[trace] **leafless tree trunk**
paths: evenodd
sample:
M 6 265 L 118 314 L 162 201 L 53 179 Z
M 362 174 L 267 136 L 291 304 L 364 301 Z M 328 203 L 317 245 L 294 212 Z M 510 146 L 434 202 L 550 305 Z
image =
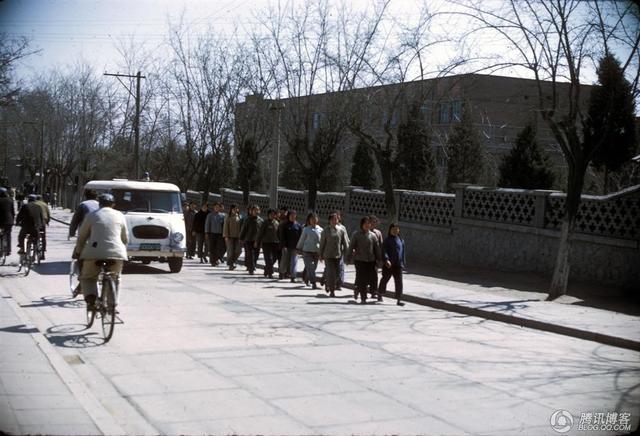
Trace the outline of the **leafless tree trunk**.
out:
M 461 14 L 478 25 L 469 36 L 488 35 L 498 38 L 499 47 L 512 47 L 508 55 L 501 53 L 493 64 L 485 67 L 492 71 L 507 68 L 517 68 L 530 74 L 537 84 L 538 113 L 550 128 L 563 153 L 568 169 L 566 205 L 557 258 L 548 298 L 554 299 L 566 293 L 570 273 L 571 243 L 587 168 L 598 146 L 590 147 L 585 144 L 583 133 L 585 123 L 587 98 L 581 86 L 587 73 L 595 69 L 594 64 L 604 51 L 617 52 L 623 56 L 623 64 L 626 72 L 633 82 L 635 94 L 638 88 L 640 27 L 638 23 L 638 7 L 631 2 L 605 2 L 570 0 L 554 0 L 543 2 L 528 0 L 509 0 L 503 9 L 491 9 L 484 3 L 469 1 L 461 4 L 464 10 Z

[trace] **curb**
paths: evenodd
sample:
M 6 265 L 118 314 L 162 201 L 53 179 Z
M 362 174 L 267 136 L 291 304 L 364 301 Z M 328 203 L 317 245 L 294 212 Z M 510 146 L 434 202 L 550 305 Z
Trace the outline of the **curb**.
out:
M 549 323 L 528 318 L 519 317 L 475 308 L 408 294 L 404 293 L 402 297 L 403 301 L 430 307 L 441 310 L 472 316 L 519 326 L 563 335 L 580 339 L 587 340 L 615 347 L 627 349 L 634 351 L 640 351 L 640 341 L 637 341 L 565 326 Z M 349 283 L 342 283 L 345 288 L 355 290 L 355 284 Z M 394 297 L 395 295 L 386 290 L 384 297 Z M 56 221 L 66 225 L 70 224 L 52 217 Z M 257 268 L 264 269 L 264 265 L 256 263 Z
M 30 334 L 37 348 L 43 353 L 55 372 L 91 419 L 100 432 L 105 435 L 112 435 L 127 434 L 124 430 L 90 390 L 64 359 L 57 351 L 42 332 L 41 327 L 38 322 L 34 322 L 23 310 L 13 296 L 13 292 L 20 292 L 15 290 L 8 292 L 7 304 L 24 325 L 35 325 L 37 331 Z

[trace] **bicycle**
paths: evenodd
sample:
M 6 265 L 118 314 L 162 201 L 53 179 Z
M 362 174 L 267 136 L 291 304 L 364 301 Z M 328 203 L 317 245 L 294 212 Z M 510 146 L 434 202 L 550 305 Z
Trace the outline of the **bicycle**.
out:
M 91 327 L 96 317 L 100 318 L 102 322 L 102 327 L 105 343 L 111 339 L 113 334 L 116 321 L 116 311 L 118 291 L 119 291 L 116 284 L 117 274 L 106 270 L 115 262 L 112 260 L 99 260 L 95 262 L 101 269 L 98 279 L 98 287 L 99 285 L 98 295 L 94 307 L 87 306 L 86 312 L 87 324 L 87 329 Z
M 37 264 L 40 265 L 45 255 L 44 252 L 44 240 L 45 234 L 42 230 L 40 231 L 39 232 L 39 236 L 37 240 L 36 246 L 37 258 Z
M 24 267 L 24 275 L 27 277 L 32 268 L 34 263 L 36 263 L 38 255 L 37 250 L 37 237 L 35 242 L 32 235 L 28 234 L 24 240 L 20 255 L 18 268 L 18 272 L 21 272 Z

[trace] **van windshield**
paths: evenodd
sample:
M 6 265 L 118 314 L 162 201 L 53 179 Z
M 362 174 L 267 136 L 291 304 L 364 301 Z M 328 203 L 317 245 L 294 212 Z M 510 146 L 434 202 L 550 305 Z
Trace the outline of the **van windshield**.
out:
M 141 212 L 164 213 L 181 212 L 180 194 L 178 192 L 162 191 L 128 190 L 126 189 L 111 189 L 111 193 L 115 196 L 115 208 L 123 213 L 130 212 Z

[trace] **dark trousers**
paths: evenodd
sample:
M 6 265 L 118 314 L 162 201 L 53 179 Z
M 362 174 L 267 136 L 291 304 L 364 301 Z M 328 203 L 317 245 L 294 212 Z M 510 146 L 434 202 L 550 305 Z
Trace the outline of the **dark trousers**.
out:
M 4 225 L 6 226 L 2 226 L 2 228 L 4 232 L 2 236 L 4 238 L 4 242 L 5 252 L 7 255 L 11 254 L 11 237 L 12 227 L 14 226 L 8 225 Z
M 274 265 L 278 257 L 279 243 L 263 243 L 262 246 L 263 253 L 265 264 L 265 269 L 264 274 L 268 276 L 272 275 L 274 271 Z
M 256 264 L 259 254 L 260 249 L 254 247 L 255 241 L 245 241 L 245 265 L 250 273 L 254 272 L 256 268 Z
M 378 288 L 380 294 L 386 292 L 386 286 L 393 275 L 395 287 L 395 295 L 397 300 L 401 299 L 403 292 L 402 267 L 393 265 L 389 268 L 385 267 L 382 268 L 382 277 Z
M 369 262 L 359 261 L 355 261 L 356 275 L 355 285 L 356 291 L 360 294 L 362 301 L 366 301 L 367 295 L 367 288 L 369 288 L 371 293 L 376 293 L 377 289 L 377 276 L 376 263 L 375 261 Z
M 192 258 L 195 254 L 196 246 L 196 239 L 194 233 L 193 235 L 193 231 L 189 230 L 188 232 L 187 230 L 186 251 L 186 255 Z
M 203 233 L 196 233 L 197 251 L 198 257 L 201 259 L 205 258 L 208 250 L 207 249 L 207 242 L 205 239 L 205 234 Z
M 234 238 L 228 237 L 226 243 L 227 265 L 235 268 L 235 264 L 242 250 L 242 247 L 239 238 Z
M 340 263 L 342 258 L 325 258 L 325 264 L 324 277 L 327 291 L 332 293 L 336 290 L 337 284 L 339 280 L 340 270 Z
M 24 229 L 21 229 L 18 236 L 18 245 L 20 248 L 24 248 L 26 251 L 26 246 L 24 245 L 24 241 L 27 235 L 31 235 L 32 239 L 36 242 L 38 237 L 38 232 L 29 232 Z
M 226 250 L 224 244 L 224 240 L 222 234 L 216 233 L 207 233 L 207 235 L 209 246 L 209 260 L 212 265 L 220 261 L 224 254 Z

